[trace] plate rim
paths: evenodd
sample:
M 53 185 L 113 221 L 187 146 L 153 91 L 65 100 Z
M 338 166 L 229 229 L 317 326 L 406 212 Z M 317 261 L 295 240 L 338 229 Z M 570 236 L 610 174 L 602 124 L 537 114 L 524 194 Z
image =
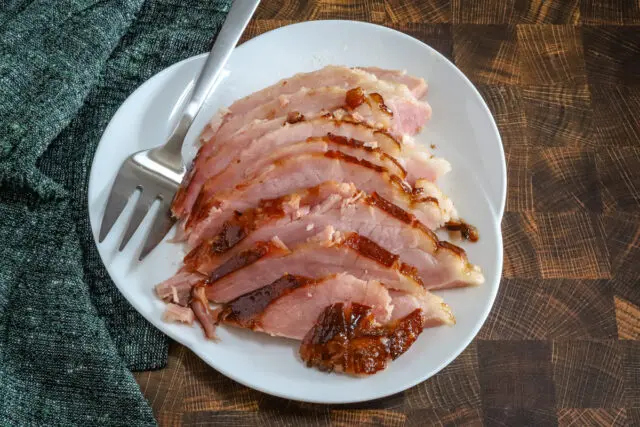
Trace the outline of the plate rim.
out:
M 455 64 L 439 52 L 427 44 L 409 35 L 395 29 L 376 24 L 350 20 L 317 20 L 294 23 L 271 30 L 248 40 L 236 47 L 234 51 L 250 46 L 263 37 L 273 33 L 284 32 L 291 27 L 333 24 L 342 24 L 372 27 L 377 30 L 400 36 L 413 43 L 417 43 L 448 63 L 473 91 L 490 119 L 493 132 L 497 138 L 501 157 L 501 171 L 502 176 L 501 201 L 498 213 L 489 202 L 489 208 L 496 215 L 493 219 L 496 234 L 497 250 L 498 282 L 490 296 L 490 300 L 482 314 L 478 319 L 467 340 L 462 342 L 457 352 L 452 352 L 450 356 L 427 374 L 416 376 L 415 379 L 398 387 L 388 389 L 374 397 L 339 399 L 327 399 L 301 398 L 253 384 L 249 384 L 227 370 L 212 365 L 208 356 L 181 339 L 178 333 L 171 330 L 164 330 L 159 326 L 163 322 L 149 315 L 139 307 L 139 303 L 134 299 L 130 299 L 113 278 L 100 251 L 96 233 L 92 231 L 93 238 L 101 260 L 110 278 L 120 293 L 138 313 L 162 333 L 186 347 L 212 368 L 228 378 L 250 388 L 269 395 L 301 402 L 324 404 L 344 404 L 365 402 L 387 397 L 409 389 L 433 377 L 458 357 L 473 341 L 486 321 L 494 305 L 501 282 L 503 263 L 503 241 L 501 225 L 506 203 L 507 178 L 506 171 L 506 160 L 502 139 L 493 115 L 484 99 L 475 86 Z M 90 200 L 95 199 L 91 195 L 92 182 L 97 179 L 94 174 L 94 167 L 103 138 L 114 124 L 113 119 L 128 100 L 148 86 L 154 78 L 165 75 L 188 62 L 200 60 L 209 54 L 203 53 L 179 61 L 167 67 L 150 77 L 131 93 L 127 97 L 112 116 L 100 139 L 92 160 L 88 184 L 87 211 L 92 230 L 95 228 L 91 217 Z

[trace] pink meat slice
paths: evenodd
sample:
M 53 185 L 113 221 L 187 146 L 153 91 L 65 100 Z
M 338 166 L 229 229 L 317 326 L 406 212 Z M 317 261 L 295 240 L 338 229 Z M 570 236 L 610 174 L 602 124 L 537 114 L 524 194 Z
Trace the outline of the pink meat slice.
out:
M 325 153 L 338 150 L 356 158 L 370 162 L 375 165 L 383 167 L 393 174 L 403 178 L 407 177 L 407 172 L 400 161 L 376 147 L 372 147 L 365 142 L 330 134 L 321 138 L 309 138 L 305 141 L 277 148 L 268 155 L 259 157 L 254 160 L 248 159 L 237 165 L 232 164 L 220 173 L 208 179 L 200 191 L 199 197 L 209 200 L 219 192 L 233 188 L 244 180 L 250 180 L 256 177 L 265 169 L 280 159 L 304 154 Z
M 185 227 L 190 245 L 195 245 L 219 232 L 224 222 L 231 218 L 236 210 L 240 212 L 257 206 L 262 199 L 274 199 L 304 189 L 314 187 L 330 180 L 347 183 L 353 183 L 361 190 L 370 193 L 376 192 L 381 196 L 402 208 L 411 212 L 425 225 L 431 229 L 437 229 L 451 219 L 450 201 L 443 194 L 439 197 L 434 193 L 440 191 L 433 185 L 427 192 L 415 195 L 410 187 L 398 177 L 390 174 L 383 168 L 373 166 L 338 151 L 333 151 L 323 154 L 314 154 L 294 156 L 279 161 L 266 169 L 258 176 L 250 181 L 243 182 L 230 191 L 218 194 L 215 199 L 201 199 L 202 204 L 197 204 Z
M 323 118 L 289 124 L 281 118 L 251 125 L 236 134 L 216 152 L 207 157 L 204 152 L 200 153 L 194 161 L 192 170 L 184 181 L 172 204 L 172 213 L 179 218 L 186 218 L 190 213 L 203 185 L 209 178 L 218 174 L 230 165 L 243 168 L 257 159 L 270 153 L 279 147 L 302 141 L 312 137 L 323 137 L 330 133 L 340 136 L 367 142 L 373 142 L 383 151 L 391 155 L 401 150 L 401 144 L 387 133 L 361 124 Z
M 389 70 L 376 67 L 359 67 L 359 69 L 375 75 L 379 79 L 401 84 L 406 85 L 415 97 L 417 100 L 423 97 L 427 94 L 428 87 L 424 79 L 412 76 L 406 73 L 406 71 L 396 70 Z
M 271 283 L 286 274 L 315 278 L 319 278 L 340 273 L 347 273 L 362 280 L 379 280 L 388 288 L 414 293 L 420 295 L 424 289 L 420 279 L 413 276 L 416 267 L 406 265 L 399 261 L 397 257 L 381 248 L 371 241 L 354 233 L 338 233 L 330 226 L 324 231 L 318 234 L 307 242 L 291 249 L 279 244 L 261 242 L 257 247 L 238 254 L 212 273 L 207 284 L 207 297 L 214 302 L 224 303 Z
M 400 261 L 416 267 L 426 289 L 435 289 L 478 285 L 484 282 L 484 277 L 479 267 L 469 263 L 465 251 L 451 243 L 440 241 L 434 233 L 418 221 L 416 217 L 374 193 L 370 195 L 362 193 L 353 185 L 327 182 L 314 189 L 292 194 L 279 200 L 266 202 L 259 208 L 236 217 L 224 224 L 222 231 L 212 239 L 194 248 L 184 259 L 185 269 L 208 275 L 239 253 L 251 248 L 259 241 L 269 241 L 274 235 L 287 246 L 292 247 L 300 244 L 328 227 L 344 232 L 354 232 L 372 241 L 385 250 L 398 256 Z
M 319 316 L 325 308 L 335 303 L 349 303 L 353 302 L 372 307 L 375 319 L 380 323 L 385 323 L 390 319 L 392 310 L 391 298 L 387 289 L 377 280 L 364 281 L 347 274 L 337 274 L 320 279 L 312 279 L 289 275 L 283 277 L 271 284 L 229 302 L 222 310 L 218 318 L 223 322 L 277 336 L 301 340 L 314 325 Z
M 294 93 L 280 96 L 265 103 L 244 114 L 238 115 L 231 115 L 224 122 L 216 133 L 210 132 L 203 134 L 202 141 L 206 143 L 215 135 L 215 144 L 221 144 L 237 131 L 256 120 L 269 120 L 281 117 L 286 117 L 295 112 L 294 118 L 302 116 L 309 118 L 337 110 L 344 109 L 374 127 L 389 129 L 394 135 L 399 136 L 406 134 L 413 135 L 421 129 L 431 116 L 431 107 L 425 102 L 417 101 L 404 85 L 397 85 L 382 81 L 375 81 L 370 83 L 364 82 L 349 89 L 333 86 L 315 88 L 311 89 L 305 87 Z M 362 90 L 364 102 L 358 106 L 348 106 L 348 94 L 358 90 Z M 370 94 L 374 93 L 380 95 L 385 105 L 391 110 L 392 114 L 380 109 Z
M 371 72 L 340 66 L 327 66 L 322 69 L 306 73 L 300 73 L 288 78 L 281 80 L 275 84 L 252 94 L 233 103 L 229 108 L 229 112 L 235 115 L 244 114 L 261 105 L 284 94 L 291 94 L 303 88 L 315 88 L 329 86 L 335 86 L 345 88 L 350 88 L 368 81 L 374 82 L 378 79 L 375 74 L 386 75 L 389 81 L 408 85 L 409 90 L 413 93 L 419 93 L 423 91 L 422 86 L 426 86 L 423 79 L 411 80 L 401 73 L 392 71 L 386 73 L 380 68 L 369 68 Z
M 178 218 L 183 218 L 187 216 L 198 194 L 201 187 L 208 177 L 218 173 L 213 171 L 209 172 L 207 165 L 211 166 L 216 163 L 208 161 L 216 149 L 216 144 L 204 144 L 199 149 L 192 163 L 190 168 L 173 200 L 171 209 L 174 216 Z M 235 135 L 236 139 L 230 143 L 240 143 L 237 141 L 250 141 L 258 138 L 263 135 L 281 128 L 283 121 L 279 119 L 277 120 L 263 121 L 257 121 L 244 128 Z M 219 171 L 221 167 L 214 170 Z
M 401 319 L 407 316 L 417 309 L 422 309 L 425 319 L 425 327 L 431 327 L 443 325 L 453 325 L 455 322 L 455 318 L 452 313 L 449 306 L 445 303 L 441 297 L 427 291 L 410 293 L 394 290 L 389 291 L 392 301 L 393 308 L 390 321 Z
M 191 325 L 195 319 L 194 313 L 190 307 L 184 307 L 180 305 L 172 303 L 168 303 L 165 308 L 162 319 L 166 322 L 170 322 L 183 323 Z
M 200 188 L 200 192 L 204 192 L 201 197 L 209 198 L 219 191 L 231 188 L 244 178 L 249 178 L 254 173 L 279 158 L 295 154 L 325 151 L 332 149 L 338 149 L 356 157 L 367 160 L 385 167 L 392 173 L 407 179 L 412 186 L 418 179 L 423 179 L 429 182 L 433 182 L 450 170 L 450 165 L 446 160 L 432 156 L 425 150 L 417 149 L 413 147 L 402 147 L 402 149 L 384 135 L 378 135 L 378 141 L 367 142 L 330 133 L 322 137 L 311 137 L 306 140 L 307 144 L 289 141 L 287 137 L 283 138 L 281 134 L 286 132 L 276 132 L 276 135 L 253 144 L 254 149 L 249 148 L 242 153 L 223 170 L 207 179 L 205 185 Z M 214 164 L 215 156 L 210 159 L 209 164 Z M 378 147 L 379 141 L 383 142 L 383 148 Z M 322 131 L 331 129 L 323 126 Z M 198 183 L 194 182 L 193 192 Z M 364 136 L 376 137 L 365 133 Z M 336 147 L 336 143 L 340 143 L 340 147 Z M 217 162 L 214 167 L 218 168 Z M 200 176 L 209 175 L 205 173 Z M 324 144 L 319 140 L 324 140 Z
M 158 296 L 167 302 L 169 302 L 184 306 L 188 305 L 190 297 L 191 290 L 194 285 L 206 279 L 206 276 L 190 271 L 183 271 L 156 285 L 155 290 Z

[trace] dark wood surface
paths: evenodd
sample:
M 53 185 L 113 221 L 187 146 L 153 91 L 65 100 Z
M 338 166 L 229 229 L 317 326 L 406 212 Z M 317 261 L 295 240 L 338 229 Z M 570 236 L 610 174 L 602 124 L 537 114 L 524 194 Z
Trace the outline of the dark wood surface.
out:
M 424 41 L 454 61 L 477 86 L 493 112 L 502 135 L 508 166 L 508 201 L 502 225 L 505 259 L 500 291 L 490 317 L 473 343 L 441 373 L 406 392 L 373 402 L 343 406 L 305 404 L 267 396 L 225 378 L 180 345 L 172 343 L 168 368 L 136 375 L 161 425 L 356 425 L 542 425 L 579 426 L 640 425 L 640 0 L 445 0 L 285 1 L 264 0 L 243 40 L 290 23 L 315 19 L 352 19 L 387 25 Z

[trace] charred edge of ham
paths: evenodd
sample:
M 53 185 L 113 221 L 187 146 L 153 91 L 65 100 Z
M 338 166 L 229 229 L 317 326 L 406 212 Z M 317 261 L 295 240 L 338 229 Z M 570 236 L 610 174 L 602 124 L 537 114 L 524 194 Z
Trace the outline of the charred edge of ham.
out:
M 399 261 L 399 256 L 388 251 L 369 239 L 356 233 L 351 233 L 346 233 L 344 241 L 340 244 L 351 248 L 361 255 L 374 261 L 388 268 L 396 269 L 404 275 L 409 277 L 424 288 L 424 284 L 420 276 L 416 267 Z
M 316 324 L 303 339 L 299 352 L 301 357 L 308 367 L 314 367 L 322 371 L 330 372 L 335 371 L 359 376 L 373 374 L 386 368 L 389 361 L 396 359 L 408 350 L 423 330 L 425 320 L 422 310 L 417 309 L 405 317 L 389 324 L 381 326 L 375 324 L 371 308 L 357 303 L 348 304 L 336 303 L 326 308 L 319 317 Z
M 359 165 L 377 172 L 387 174 L 391 183 L 410 199 L 412 204 L 427 203 L 432 203 L 439 207 L 438 199 L 434 197 L 420 197 L 421 189 L 415 189 L 400 177 L 389 172 L 388 169 L 382 166 L 374 164 L 364 159 L 359 159 L 355 157 L 336 150 L 329 150 L 324 153 L 325 158 L 337 159 L 341 161 Z
M 221 266 L 212 272 L 207 280 L 207 284 L 214 282 L 242 268 L 254 263 L 260 259 L 268 255 L 278 253 L 286 253 L 282 246 L 270 241 L 268 242 L 257 242 L 253 248 L 240 253 L 230 259 Z
M 469 241 L 474 242 L 478 241 L 479 237 L 478 231 L 476 227 L 467 223 L 460 219 L 456 221 L 449 221 L 445 223 L 445 228 L 450 231 L 459 231 L 462 238 Z
M 224 305 L 218 316 L 218 321 L 250 329 L 255 329 L 260 326 L 260 316 L 273 301 L 298 288 L 316 283 L 316 280 L 300 276 L 286 275 L 270 284 L 241 296 Z
M 279 198 L 262 201 L 258 208 L 251 209 L 240 215 L 236 214 L 234 219 L 225 223 L 221 232 L 211 240 L 203 242 L 191 250 L 185 258 L 184 263 L 189 269 L 194 270 L 196 265 L 208 258 L 223 254 L 229 251 L 239 242 L 256 229 L 258 222 L 268 218 L 278 219 L 284 216 L 284 205 L 289 202 L 291 196 L 287 195 Z M 396 219 L 424 233 L 433 244 L 433 251 L 434 255 L 438 250 L 447 250 L 459 257 L 469 266 L 465 250 L 446 241 L 441 241 L 434 232 L 423 224 L 412 214 L 406 211 L 374 192 L 370 195 L 362 196 L 362 201 L 385 212 Z M 319 194 L 321 185 L 306 190 L 303 194 L 301 206 L 305 204 L 305 199 L 313 199 Z M 229 239 L 228 234 L 235 238 Z
M 369 239 L 354 232 L 344 233 L 342 238 L 335 240 L 332 246 L 337 248 L 346 247 L 356 252 L 361 256 L 369 259 L 389 269 L 393 269 L 412 279 L 424 288 L 424 284 L 416 267 L 407 264 L 399 261 L 399 256 L 388 251 Z M 250 265 L 265 257 L 273 255 L 285 255 L 290 252 L 279 244 L 271 241 L 269 242 L 257 242 L 254 247 L 245 251 L 239 253 L 231 258 L 222 265 L 212 272 L 207 281 L 207 285 L 211 284 L 234 272 Z

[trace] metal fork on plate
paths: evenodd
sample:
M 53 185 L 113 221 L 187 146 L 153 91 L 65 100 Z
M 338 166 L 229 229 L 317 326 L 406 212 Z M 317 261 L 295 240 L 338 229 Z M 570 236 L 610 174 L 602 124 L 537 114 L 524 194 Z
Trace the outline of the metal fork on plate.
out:
M 261 0 L 235 0 L 232 5 L 216 40 L 199 76 L 196 81 L 191 97 L 184 109 L 178 124 L 164 145 L 135 153 L 125 160 L 116 177 L 108 199 L 99 234 L 99 242 L 103 241 L 122 212 L 130 196 L 138 189 L 141 193 L 120 244 L 120 251 L 125 247 L 156 200 L 160 201 L 160 209 L 154 220 L 139 257 L 140 261 L 164 238 L 175 222 L 170 211 L 170 205 L 181 183 L 186 171 L 181 152 L 185 137 L 195 117 L 199 111 L 258 5 Z

